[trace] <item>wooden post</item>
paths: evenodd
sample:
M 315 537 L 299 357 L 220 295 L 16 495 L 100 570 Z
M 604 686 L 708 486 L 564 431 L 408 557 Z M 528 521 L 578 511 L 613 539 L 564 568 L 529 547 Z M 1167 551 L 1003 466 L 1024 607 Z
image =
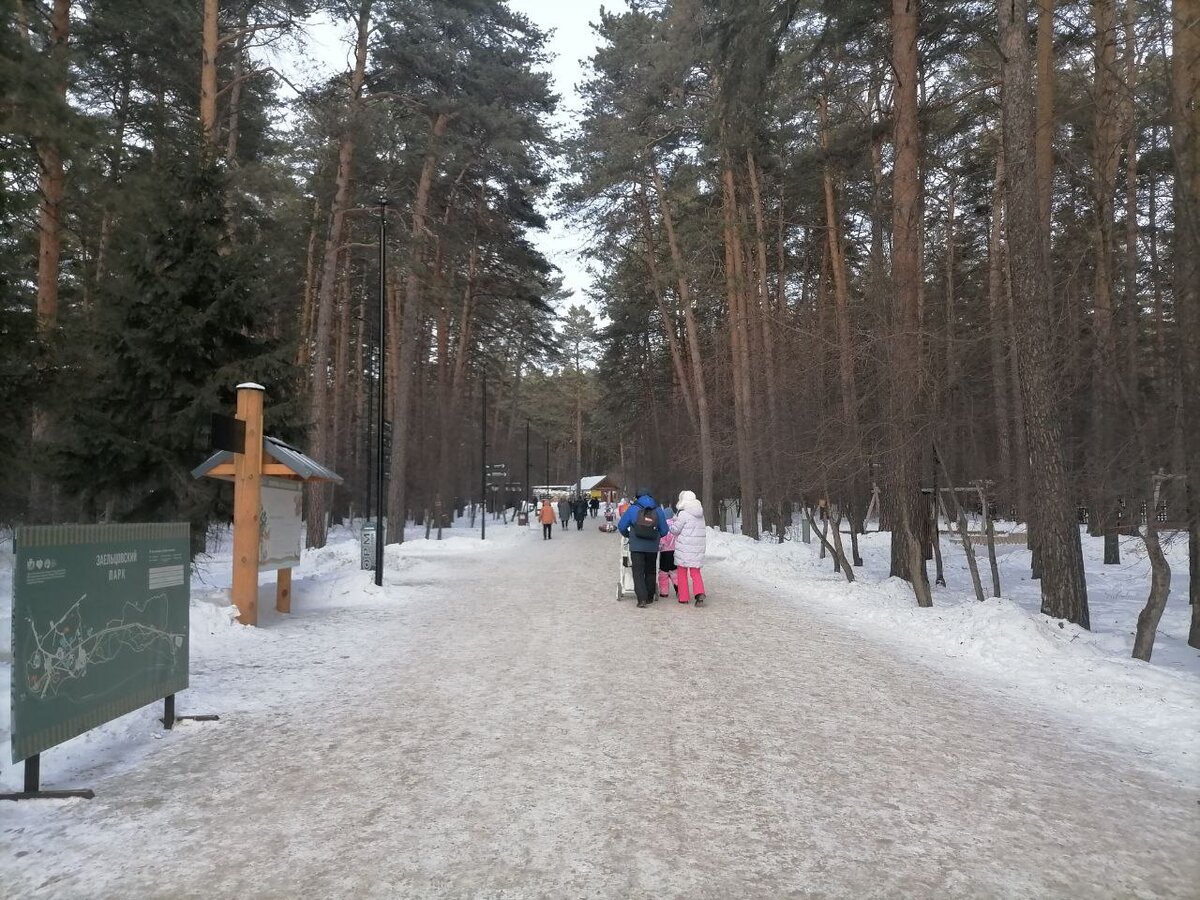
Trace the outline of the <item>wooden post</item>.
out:
M 292 572 L 291 568 L 278 569 L 277 575 L 276 598 L 276 610 L 281 613 L 290 613 L 291 610 Z
M 239 611 L 239 622 L 248 625 L 257 625 L 257 603 L 260 535 L 261 479 L 263 448 L 263 386 L 253 383 L 244 383 L 237 386 L 237 418 L 245 422 L 245 443 L 242 453 L 234 453 L 234 518 L 232 598 Z

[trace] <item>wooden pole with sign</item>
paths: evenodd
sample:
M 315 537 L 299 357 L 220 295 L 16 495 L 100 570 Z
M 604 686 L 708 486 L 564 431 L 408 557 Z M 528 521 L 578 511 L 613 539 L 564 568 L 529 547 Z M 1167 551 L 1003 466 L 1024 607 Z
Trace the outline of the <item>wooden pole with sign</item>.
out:
M 302 484 L 327 481 L 341 484 L 342 478 L 292 446 L 264 434 L 264 387 L 246 382 L 237 386 L 237 418 L 213 414 L 212 447 L 218 451 L 192 472 L 194 478 L 211 477 L 234 482 L 234 514 L 232 599 L 242 624 L 258 625 L 258 575 L 264 569 L 277 571 L 275 609 L 281 613 L 291 613 L 293 566 L 298 563 L 302 550 Z
M 239 622 L 248 625 L 257 625 L 258 576 L 259 570 L 261 492 L 263 445 L 263 407 L 264 387 L 254 383 L 245 383 L 237 385 L 237 418 L 246 424 L 243 452 L 234 454 L 234 521 L 232 599 L 239 611 Z M 290 582 L 287 600 L 290 606 Z

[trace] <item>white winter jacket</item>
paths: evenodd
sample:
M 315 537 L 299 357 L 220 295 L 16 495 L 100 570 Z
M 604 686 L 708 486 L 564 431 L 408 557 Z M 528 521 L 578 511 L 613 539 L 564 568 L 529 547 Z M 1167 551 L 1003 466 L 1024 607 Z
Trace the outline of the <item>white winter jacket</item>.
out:
M 693 496 L 683 496 L 679 503 L 678 510 L 669 530 L 677 536 L 674 554 L 675 565 L 690 568 L 698 568 L 703 566 L 706 546 L 706 529 L 702 504 Z

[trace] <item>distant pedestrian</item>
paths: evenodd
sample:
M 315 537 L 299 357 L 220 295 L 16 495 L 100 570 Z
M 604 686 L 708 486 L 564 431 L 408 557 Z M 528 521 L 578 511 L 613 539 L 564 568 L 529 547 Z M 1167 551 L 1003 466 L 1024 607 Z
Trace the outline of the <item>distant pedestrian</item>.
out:
M 582 530 L 584 521 L 587 517 L 588 505 L 587 500 L 581 497 L 572 504 L 573 508 L 573 514 L 577 524 L 577 530 Z
M 547 498 L 543 502 L 540 510 L 538 516 L 543 528 L 543 539 L 546 540 L 552 539 L 553 525 L 556 521 L 555 511 L 552 502 Z
M 593 496 L 590 500 L 589 505 L 590 513 L 592 518 L 596 518 L 598 516 L 600 505 L 600 498 Z
M 676 570 L 678 601 L 685 604 L 689 602 L 691 591 L 694 591 L 696 606 L 701 606 L 706 598 L 701 572 L 705 557 L 706 541 L 706 528 L 702 504 L 691 491 L 682 491 L 676 506 L 677 512 L 669 530 L 676 536 L 674 555 Z
M 558 515 L 562 530 L 566 531 L 571 515 L 571 504 L 565 496 L 558 500 Z
M 645 608 L 655 598 L 657 559 L 660 539 L 669 532 L 664 512 L 647 490 L 639 490 L 637 499 L 625 512 L 618 524 L 618 531 L 629 540 L 632 573 L 638 608 Z

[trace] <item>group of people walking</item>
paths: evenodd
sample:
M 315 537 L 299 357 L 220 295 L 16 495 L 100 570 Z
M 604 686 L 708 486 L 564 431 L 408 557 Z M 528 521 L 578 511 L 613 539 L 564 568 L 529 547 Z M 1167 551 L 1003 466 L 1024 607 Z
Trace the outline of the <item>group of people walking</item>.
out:
M 706 598 L 701 572 L 706 548 L 706 536 L 703 506 L 692 491 L 680 492 L 674 509 L 659 505 L 648 490 L 639 490 L 637 499 L 623 513 L 617 527 L 619 532 L 629 540 L 632 573 L 638 608 L 644 608 L 659 597 L 667 597 L 673 585 L 679 603 L 688 604 L 694 594 L 696 607 L 702 606 Z
M 557 501 L 557 516 L 555 512 L 555 504 L 548 499 L 543 501 L 538 512 L 538 520 L 543 527 L 543 540 L 552 539 L 553 525 L 557 522 L 561 523 L 562 530 L 566 530 L 570 520 L 574 518 L 578 530 L 582 530 L 584 521 L 590 513 L 593 518 L 597 516 L 599 508 L 599 499 L 579 497 L 570 500 L 564 497 Z
M 679 494 L 674 509 L 659 504 L 648 490 L 637 490 L 637 499 L 627 505 L 623 501 L 617 529 L 629 542 L 631 570 L 638 608 L 644 608 L 657 599 L 669 597 L 672 587 L 680 604 L 689 604 L 694 596 L 696 607 L 704 604 L 706 597 L 701 571 L 706 551 L 706 527 L 703 507 L 694 492 L 685 490 Z M 555 503 L 548 498 L 542 502 L 537 515 L 543 530 L 543 540 L 551 540 L 556 522 L 565 531 L 572 517 L 580 531 L 589 513 L 595 518 L 600 506 L 598 499 L 579 497 L 571 499 L 563 497 Z M 611 503 L 606 508 L 607 529 L 611 529 Z

